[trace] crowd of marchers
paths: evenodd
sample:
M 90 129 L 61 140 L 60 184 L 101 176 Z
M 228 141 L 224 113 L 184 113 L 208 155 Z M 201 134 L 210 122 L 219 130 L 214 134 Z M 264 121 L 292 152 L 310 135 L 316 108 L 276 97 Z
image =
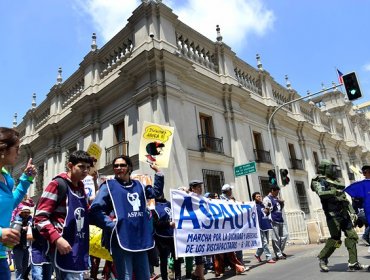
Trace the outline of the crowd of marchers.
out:
M 227 269 L 233 269 L 236 275 L 244 273 L 250 269 L 244 263 L 242 251 L 220 253 L 215 255 L 175 258 L 174 230 L 176 226 L 171 217 L 171 204 L 164 196 L 164 175 L 155 164 L 149 164 L 154 173 L 154 181 L 149 183 L 136 179 L 132 176 L 133 165 L 130 157 L 123 155 L 114 159 L 112 163 L 114 176 L 98 184 L 94 167 L 95 159 L 86 152 L 79 150 L 70 154 L 66 166 L 66 171 L 59 174 L 48 183 L 36 205 L 27 195 L 27 191 L 38 172 L 30 158 L 16 186 L 15 181 L 5 167 L 15 166 L 19 153 L 20 139 L 17 131 L 10 128 L 0 128 L 0 206 L 2 215 L 0 217 L 0 279 L 11 280 L 11 270 L 15 270 L 15 279 L 26 279 L 47 280 L 52 279 L 69 280 L 98 279 L 100 259 L 89 253 L 89 226 L 94 225 L 102 230 L 101 245 L 109 251 L 112 261 L 106 260 L 103 272 L 103 279 L 147 280 L 159 278 L 154 272 L 154 266 L 160 266 L 160 279 L 182 279 L 182 263 L 185 267 L 185 278 L 202 280 L 208 271 L 213 271 L 216 277 L 222 277 Z M 370 187 L 370 166 L 365 166 L 361 169 L 365 178 L 346 187 L 340 182 L 338 166 L 328 160 L 322 160 L 319 166 L 317 177 L 312 179 L 311 187 L 320 198 L 331 236 L 318 256 L 320 269 L 324 272 L 329 271 L 328 260 L 331 255 L 341 244 L 341 232 L 345 235 L 344 244 L 349 252 L 348 271 L 367 270 L 369 266 L 358 263 L 356 244 L 358 240 L 354 227 L 361 223 L 367 226 L 370 218 L 370 195 L 366 189 Z M 280 194 L 280 187 L 276 184 L 272 184 L 268 195 L 264 197 L 258 192 L 253 193 L 252 198 L 256 206 L 262 247 L 256 250 L 254 256 L 258 262 L 270 264 L 288 258 L 284 251 L 288 236 L 283 214 L 284 204 Z M 191 192 L 212 199 L 219 199 L 237 203 L 233 193 L 233 186 L 229 184 L 222 185 L 221 193 L 204 193 L 203 180 L 191 180 L 188 187 L 180 187 L 182 191 Z M 88 175 L 93 180 L 96 193 L 89 197 L 85 191 L 84 182 Z M 368 226 L 363 238 L 369 243 Z M 353 198 L 354 205 L 347 199 L 346 192 Z M 269 245 L 271 237 L 272 251 Z

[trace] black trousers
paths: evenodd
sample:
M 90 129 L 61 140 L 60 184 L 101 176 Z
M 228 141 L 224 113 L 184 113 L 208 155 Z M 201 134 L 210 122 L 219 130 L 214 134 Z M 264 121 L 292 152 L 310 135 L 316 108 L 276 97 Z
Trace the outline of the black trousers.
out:
M 175 250 L 174 241 L 173 237 L 165 237 L 155 236 L 156 245 L 159 253 L 161 278 L 164 280 L 168 280 L 168 273 L 167 269 L 168 265 L 168 257 L 171 255 L 174 259 L 174 265 L 175 279 L 181 279 L 181 263 L 180 259 L 175 259 Z

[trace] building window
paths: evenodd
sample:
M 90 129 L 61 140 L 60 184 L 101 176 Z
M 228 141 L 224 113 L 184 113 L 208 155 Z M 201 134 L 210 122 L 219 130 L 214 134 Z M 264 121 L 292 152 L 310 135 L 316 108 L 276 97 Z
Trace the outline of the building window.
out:
M 294 169 L 303 170 L 303 163 L 302 159 L 297 159 L 294 146 L 293 144 L 289 143 L 288 146 L 290 157 L 291 165 L 293 170 Z
M 211 170 L 203 169 L 202 171 L 203 175 L 204 187 L 204 192 L 216 193 L 221 194 L 221 188 L 224 184 L 225 180 L 224 179 L 224 172 L 220 171 Z
M 114 131 L 115 135 L 114 144 L 120 143 L 121 142 L 125 140 L 125 128 L 124 121 L 123 121 L 115 125 L 114 126 Z
M 262 137 L 261 133 L 253 131 L 253 137 L 254 141 L 255 149 L 254 148 L 255 160 L 256 162 L 260 162 L 271 163 L 271 158 L 270 153 L 269 151 L 265 151 L 264 148 L 263 144 Z
M 124 121 L 123 121 L 114 125 L 114 134 L 113 145 L 109 147 L 105 148 L 106 156 L 106 165 L 110 165 L 115 158 L 119 156 L 124 155 L 128 156 L 129 154 L 129 143 L 125 138 L 125 126 Z
M 200 150 L 202 152 L 208 152 L 219 153 L 223 154 L 224 153 L 223 144 L 223 139 L 221 138 L 216 138 L 214 134 L 213 122 L 212 117 L 201 113 L 199 116 L 200 116 L 200 122 L 201 134 L 197 136 L 199 140 Z
M 201 113 L 200 116 L 200 122 L 201 130 L 201 134 L 207 136 L 212 137 L 216 136 L 214 135 L 213 122 L 212 117 Z
M 253 135 L 255 147 L 258 150 L 262 150 L 264 149 L 263 144 L 262 137 L 261 133 L 253 131 Z
M 270 190 L 269 178 L 267 177 L 261 176 L 259 177 L 260 185 L 260 192 L 264 198 L 266 196 L 269 194 Z
M 297 157 L 296 158 L 295 148 L 293 144 L 289 143 L 288 146 L 289 152 L 291 159 L 296 159 Z
M 309 214 L 310 212 L 308 202 L 307 195 L 304 184 L 302 181 L 295 181 L 297 197 L 300 208 L 305 214 Z

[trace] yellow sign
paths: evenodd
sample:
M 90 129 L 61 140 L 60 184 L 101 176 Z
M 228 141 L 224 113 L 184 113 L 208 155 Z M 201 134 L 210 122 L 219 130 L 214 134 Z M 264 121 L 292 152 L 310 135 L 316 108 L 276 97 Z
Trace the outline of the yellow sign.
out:
M 172 143 L 174 128 L 172 127 L 151 123 L 144 121 L 141 140 L 140 144 L 139 159 L 140 161 L 147 162 L 151 164 L 154 163 L 159 167 L 168 168 L 169 159 Z
M 98 160 L 99 160 L 100 156 L 101 156 L 102 150 L 99 145 L 98 145 L 95 143 L 90 143 L 89 148 L 88 146 L 87 153 L 91 156 Z

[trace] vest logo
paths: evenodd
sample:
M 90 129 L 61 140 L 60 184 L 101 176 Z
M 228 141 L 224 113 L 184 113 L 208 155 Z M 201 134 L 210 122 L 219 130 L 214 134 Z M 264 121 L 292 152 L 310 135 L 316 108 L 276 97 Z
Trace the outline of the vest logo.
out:
M 172 213 L 171 208 L 167 207 L 165 207 L 164 210 L 167 214 L 169 216 L 169 220 L 172 220 Z
M 137 193 L 131 193 L 133 194 L 128 193 L 127 195 L 127 199 L 129 203 L 130 203 L 133 208 L 133 211 L 139 211 L 140 209 L 141 203 L 139 198 L 139 194 Z
M 85 213 L 85 209 L 81 207 L 79 207 L 75 209 L 74 213 L 74 217 L 76 221 L 77 232 L 77 236 L 80 238 L 84 238 L 85 234 L 85 232 L 82 232 L 83 227 L 84 225 Z

